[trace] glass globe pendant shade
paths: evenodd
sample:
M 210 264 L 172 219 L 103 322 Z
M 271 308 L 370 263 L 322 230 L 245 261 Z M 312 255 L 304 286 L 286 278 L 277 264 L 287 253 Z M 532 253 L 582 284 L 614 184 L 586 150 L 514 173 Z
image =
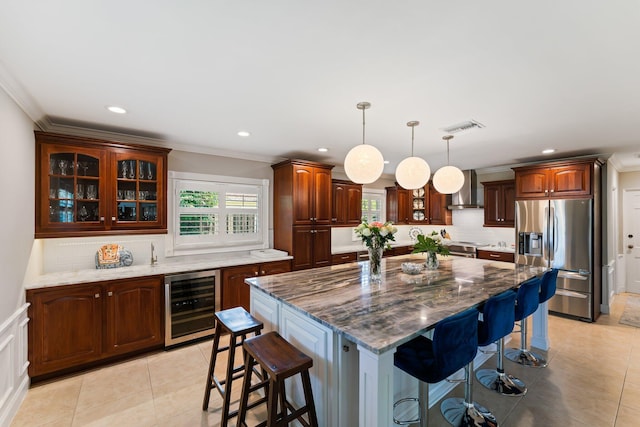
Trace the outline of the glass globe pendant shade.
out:
M 424 159 L 417 157 L 408 157 L 401 161 L 397 166 L 395 174 L 396 180 L 400 186 L 406 189 L 411 190 L 422 188 L 429 180 L 431 173 L 430 167 Z
M 354 147 L 349 151 L 345 158 L 344 165 L 345 172 L 350 180 L 358 184 L 367 184 L 372 183 L 380 177 L 384 168 L 384 158 L 378 149 L 373 146 L 366 144 L 362 144 Z
M 438 192 L 444 194 L 452 194 L 460 190 L 464 183 L 464 174 L 460 169 L 454 166 L 445 166 L 436 171 L 433 177 L 433 185 Z

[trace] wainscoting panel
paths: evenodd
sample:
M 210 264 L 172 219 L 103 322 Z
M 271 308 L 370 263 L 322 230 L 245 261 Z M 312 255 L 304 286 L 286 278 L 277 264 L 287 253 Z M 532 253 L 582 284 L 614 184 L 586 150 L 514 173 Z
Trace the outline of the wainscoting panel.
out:
M 9 425 L 15 415 L 27 392 L 29 381 L 27 373 L 28 361 L 27 356 L 28 324 L 27 309 L 30 304 L 25 304 L 0 326 L 0 426 Z

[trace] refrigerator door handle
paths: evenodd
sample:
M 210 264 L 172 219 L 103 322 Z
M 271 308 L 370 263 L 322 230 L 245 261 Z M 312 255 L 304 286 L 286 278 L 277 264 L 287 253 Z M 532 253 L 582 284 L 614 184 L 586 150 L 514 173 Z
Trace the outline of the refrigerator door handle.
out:
M 558 277 L 579 280 L 588 280 L 589 278 L 588 274 L 586 275 L 582 273 L 573 272 L 561 271 L 558 273 Z
M 544 208 L 543 227 L 543 258 L 545 261 L 545 265 L 547 265 L 547 262 L 550 261 L 552 256 L 551 251 L 549 227 L 549 208 L 548 206 Z
M 555 211 L 553 207 L 549 207 L 548 217 L 547 215 L 549 226 L 549 258 L 550 262 L 553 262 L 556 248 L 555 245 L 555 234 L 556 226 Z

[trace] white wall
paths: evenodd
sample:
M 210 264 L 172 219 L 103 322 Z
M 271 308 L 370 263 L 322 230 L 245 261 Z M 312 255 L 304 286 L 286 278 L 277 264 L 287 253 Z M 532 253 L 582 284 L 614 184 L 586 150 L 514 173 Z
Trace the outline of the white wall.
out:
M 32 122 L 2 88 L 0 88 L 0 148 L 3 154 L 0 167 L 0 198 L 2 202 L 0 209 L 0 233 L 2 240 L 0 247 L 0 343 L 0 425 L 7 425 L 17 410 L 25 394 L 28 385 L 26 344 L 27 326 L 25 299 L 23 281 L 28 269 L 30 254 L 32 250 L 34 229 L 35 147 Z

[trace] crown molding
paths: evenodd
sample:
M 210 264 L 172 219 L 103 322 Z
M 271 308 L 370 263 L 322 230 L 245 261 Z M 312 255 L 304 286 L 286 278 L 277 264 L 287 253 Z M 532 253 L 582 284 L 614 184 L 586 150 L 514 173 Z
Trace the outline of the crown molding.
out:
M 35 100 L 13 76 L 6 68 L 0 60 L 0 86 L 9 96 L 37 126 L 39 122 L 44 116 L 44 112 Z

